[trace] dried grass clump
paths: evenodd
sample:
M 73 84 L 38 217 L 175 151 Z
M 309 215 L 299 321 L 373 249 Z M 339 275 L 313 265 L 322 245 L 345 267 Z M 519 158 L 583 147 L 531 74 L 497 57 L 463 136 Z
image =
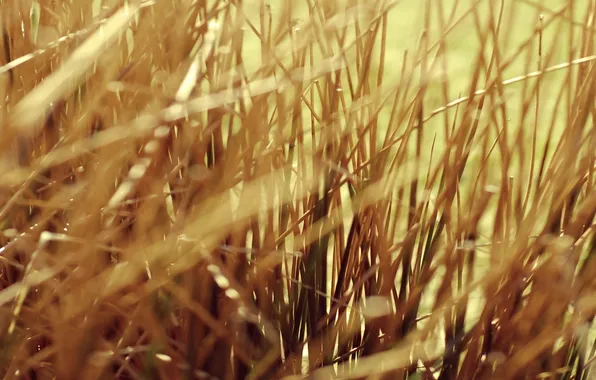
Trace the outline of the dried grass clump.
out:
M 22 0 L 1 2 L 0 103 L 0 372 L 5 379 L 269 379 L 291 378 L 452 379 L 593 379 L 595 354 L 596 276 L 596 108 L 595 1 L 472 0 L 280 0 L 267 4 L 262 0 Z

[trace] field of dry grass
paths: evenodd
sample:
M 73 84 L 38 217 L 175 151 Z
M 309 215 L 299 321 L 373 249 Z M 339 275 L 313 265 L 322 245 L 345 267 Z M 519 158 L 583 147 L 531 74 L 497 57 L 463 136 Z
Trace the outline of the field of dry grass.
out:
M 0 373 L 4 379 L 278 379 L 282 378 L 427 379 L 593 379 L 596 344 L 594 330 L 596 275 L 596 203 L 595 0 L 279 0 L 268 3 L 260 0 L 0 0 L 0 228 Z

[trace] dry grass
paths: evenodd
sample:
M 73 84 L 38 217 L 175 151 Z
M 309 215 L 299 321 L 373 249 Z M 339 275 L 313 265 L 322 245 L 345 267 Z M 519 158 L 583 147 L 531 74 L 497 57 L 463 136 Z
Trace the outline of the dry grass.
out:
M 596 1 L 473 0 L 396 1 L 384 0 L 278 0 L 272 7 L 259 0 L 67 0 L 1 1 L 0 98 L 0 200 L 0 369 L 4 379 L 197 379 L 360 378 L 383 379 L 593 379 L 596 344 L 592 326 L 596 311 L 596 232 L 595 33 Z

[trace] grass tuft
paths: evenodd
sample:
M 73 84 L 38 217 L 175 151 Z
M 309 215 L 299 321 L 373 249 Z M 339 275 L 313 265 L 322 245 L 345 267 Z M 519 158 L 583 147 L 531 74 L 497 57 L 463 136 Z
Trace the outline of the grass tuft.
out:
M 595 1 L 582 0 L 336 0 L 289 0 L 267 3 L 263 0 L 25 0 L 0 2 L 0 370 L 4 379 L 401 379 L 405 380 L 532 379 L 586 380 L 595 378 L 596 254 L 596 105 Z

